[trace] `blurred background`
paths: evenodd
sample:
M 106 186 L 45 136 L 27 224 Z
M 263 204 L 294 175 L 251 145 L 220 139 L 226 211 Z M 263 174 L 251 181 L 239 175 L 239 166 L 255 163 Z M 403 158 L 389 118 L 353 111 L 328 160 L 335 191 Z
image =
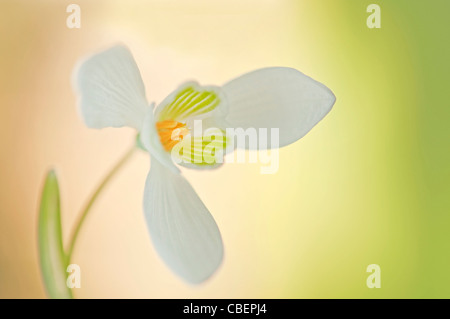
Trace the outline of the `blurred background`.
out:
M 0 4 L 0 136 L 1 154 L 0 177 L 0 298 L 46 298 L 38 264 L 37 237 L 38 204 L 44 177 L 50 167 L 56 168 L 61 186 L 63 228 L 66 239 L 84 202 L 107 171 L 134 141 L 135 132 L 129 128 L 94 130 L 86 128 L 77 113 L 76 100 L 71 87 L 71 74 L 76 61 L 81 57 L 120 42 L 129 46 L 141 71 L 149 100 L 159 102 L 182 82 L 193 78 L 204 84 L 221 84 L 240 74 L 265 66 L 287 66 L 296 68 L 331 88 L 338 99 L 332 112 L 303 139 L 281 150 L 279 172 L 274 175 L 261 175 L 259 164 L 230 164 L 212 172 L 183 171 L 215 218 L 221 230 L 225 246 L 225 260 L 216 275 L 200 286 L 189 286 L 173 275 L 156 254 L 148 236 L 142 210 L 142 192 L 150 163 L 148 155 L 142 152 L 136 155 L 107 188 L 95 206 L 82 232 L 74 257 L 81 268 L 81 288 L 74 291 L 77 298 L 411 298 L 450 297 L 450 112 L 448 83 L 450 46 L 448 39 L 450 2 L 444 1 L 375 1 L 381 8 L 381 29 L 369 29 L 366 24 L 368 1 L 342 0 L 289 1 L 281 0 L 242 0 L 75 1 L 81 8 L 81 29 L 68 29 L 66 7 L 74 1 L 37 1 L 3 0 Z M 381 289 L 368 289 L 366 266 L 377 263 L 381 268 Z

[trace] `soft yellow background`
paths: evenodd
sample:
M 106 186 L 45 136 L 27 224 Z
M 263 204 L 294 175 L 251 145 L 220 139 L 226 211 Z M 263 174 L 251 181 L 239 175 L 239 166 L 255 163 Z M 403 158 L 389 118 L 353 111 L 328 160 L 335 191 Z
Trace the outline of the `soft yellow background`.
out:
M 279 172 L 274 175 L 261 175 L 257 164 L 230 164 L 214 172 L 184 172 L 214 216 L 221 230 L 226 250 L 224 262 L 215 276 L 203 285 L 192 288 L 174 276 L 156 255 L 147 233 L 141 206 L 144 181 L 150 165 L 148 156 L 141 152 L 122 170 L 97 203 L 83 231 L 74 258 L 82 269 L 82 288 L 74 292 L 78 298 L 167 298 L 311 298 L 450 297 L 450 195 L 450 116 L 448 78 L 450 48 L 448 38 L 450 5 L 448 1 L 376 1 L 382 8 L 382 29 L 371 30 L 366 27 L 366 8 L 373 1 L 351 0 L 282 1 L 278 0 L 171 1 L 76 1 L 81 7 L 82 29 L 68 29 L 65 24 L 68 1 L 22 1 L 2 0 L 0 14 L 0 298 L 45 297 L 38 266 L 37 237 L 37 209 L 44 176 L 49 167 L 57 167 L 62 190 L 63 226 L 66 238 L 84 201 L 102 177 L 133 141 L 135 133 L 130 129 L 106 129 L 99 131 L 86 128 L 78 116 L 70 80 L 73 66 L 80 57 L 120 42 L 129 46 L 139 65 L 150 100 L 160 101 L 184 80 L 194 78 L 205 84 L 220 84 L 242 73 L 265 66 L 291 66 L 330 86 L 338 100 L 331 113 L 302 140 L 281 150 Z M 366 266 L 373 263 L 381 265 L 382 289 L 367 289 Z

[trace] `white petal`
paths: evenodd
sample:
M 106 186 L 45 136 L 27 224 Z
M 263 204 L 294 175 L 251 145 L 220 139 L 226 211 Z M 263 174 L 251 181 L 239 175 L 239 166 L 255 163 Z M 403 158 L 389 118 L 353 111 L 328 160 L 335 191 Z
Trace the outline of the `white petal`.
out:
M 243 75 L 227 83 L 222 87 L 228 102 L 229 113 L 225 120 L 233 127 L 248 128 L 267 128 L 269 134 L 271 128 L 279 128 L 279 146 L 281 147 L 297 141 L 312 129 L 331 109 L 335 101 L 335 96 L 327 87 L 294 69 L 281 67 L 274 67 L 257 70 Z
M 153 160 L 151 164 L 151 169 L 146 182 L 144 197 L 144 211 L 151 237 L 157 251 L 168 266 L 178 275 L 190 283 L 200 283 L 210 277 L 220 265 L 223 257 L 223 247 L 220 232 L 213 218 L 209 212 L 188 182 L 179 174 L 175 174 L 157 161 Z
M 137 66 L 131 54 L 127 48 L 123 46 L 116 46 L 92 56 L 80 63 L 74 74 L 75 89 L 79 95 L 79 105 L 83 119 L 88 127 L 96 128 L 129 126 L 140 130 L 142 125 L 143 117 L 148 106 L 145 95 L 145 89 Z

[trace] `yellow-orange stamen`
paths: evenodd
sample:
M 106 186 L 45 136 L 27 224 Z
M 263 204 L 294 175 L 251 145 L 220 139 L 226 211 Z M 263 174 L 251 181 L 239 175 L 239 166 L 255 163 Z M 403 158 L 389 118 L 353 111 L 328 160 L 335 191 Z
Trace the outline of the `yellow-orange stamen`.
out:
M 156 123 L 156 127 L 162 144 L 165 150 L 169 151 L 178 143 L 188 134 L 189 134 L 189 130 L 186 128 L 186 124 L 181 123 L 173 120 L 165 120 Z

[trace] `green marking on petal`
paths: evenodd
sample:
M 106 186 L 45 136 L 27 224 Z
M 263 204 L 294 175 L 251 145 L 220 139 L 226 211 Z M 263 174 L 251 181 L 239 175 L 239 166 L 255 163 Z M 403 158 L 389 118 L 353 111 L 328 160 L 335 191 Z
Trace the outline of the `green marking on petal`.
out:
M 203 88 L 194 84 L 192 84 L 183 88 L 175 94 L 174 100 L 165 106 L 164 106 L 158 117 L 158 121 L 172 120 L 179 121 L 183 121 L 190 117 L 198 116 L 212 111 L 219 105 L 221 101 L 216 91 L 211 87 L 207 87 Z
M 208 86 L 202 87 L 193 82 L 187 84 L 176 91 L 165 100 L 158 108 L 160 111 L 156 115 L 156 126 L 160 139 L 161 143 L 166 151 L 171 153 L 177 163 L 181 161 L 180 165 L 187 164 L 202 167 L 211 167 L 216 166 L 223 161 L 223 155 L 226 149 L 227 141 L 224 130 L 209 127 L 206 131 L 202 132 L 202 136 L 191 136 L 193 128 L 191 126 L 192 122 L 196 120 L 207 118 L 213 114 L 206 114 L 215 110 L 222 102 L 222 98 L 220 88 L 212 86 Z
M 201 167 L 215 166 L 223 160 L 228 140 L 223 130 L 216 130 L 214 133 L 196 137 L 186 136 L 180 143 L 176 149 L 172 152 L 172 156 L 182 160 L 183 163 L 192 164 Z

